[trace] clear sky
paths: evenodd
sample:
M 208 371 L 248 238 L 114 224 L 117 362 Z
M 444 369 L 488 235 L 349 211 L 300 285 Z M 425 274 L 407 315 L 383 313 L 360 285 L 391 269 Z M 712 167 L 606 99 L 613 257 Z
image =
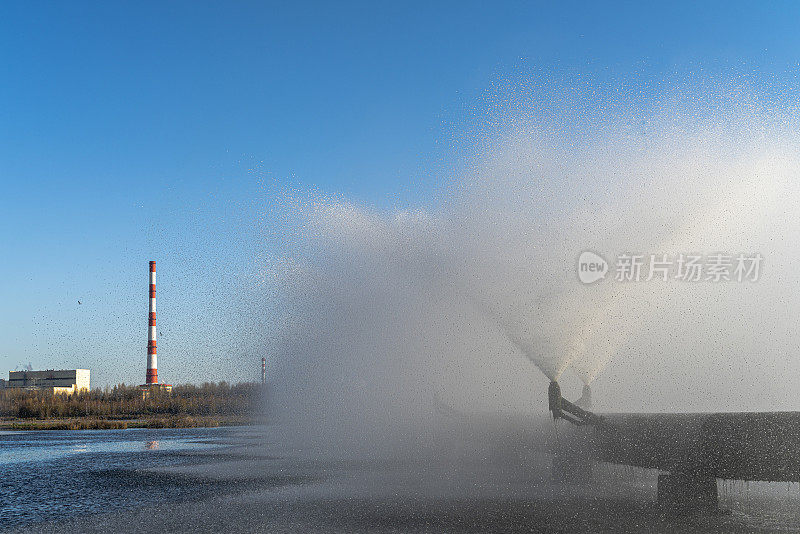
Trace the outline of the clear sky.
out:
M 0 368 L 91 367 L 94 385 L 142 382 L 145 368 L 147 260 L 159 260 L 160 372 L 168 382 L 252 378 L 261 359 L 212 330 L 225 327 L 225 318 L 208 319 L 204 307 L 218 309 L 231 283 L 222 283 L 211 262 L 228 269 L 252 256 L 235 223 L 264 190 L 265 179 L 342 195 L 377 206 L 426 201 L 425 168 L 446 128 L 497 79 L 521 65 L 661 72 L 696 62 L 746 62 L 785 72 L 800 61 L 800 8 L 797 3 L 677 2 L 383 2 L 3 2 L 0 6 L 0 197 Z M 221 350 L 240 353 L 219 359 L 212 354 Z

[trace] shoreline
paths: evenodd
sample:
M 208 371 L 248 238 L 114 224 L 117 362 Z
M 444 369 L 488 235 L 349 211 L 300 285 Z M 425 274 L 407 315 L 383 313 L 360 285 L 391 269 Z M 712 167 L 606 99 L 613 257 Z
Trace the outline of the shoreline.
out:
M 210 428 L 228 426 L 249 426 L 256 423 L 252 418 L 244 416 L 149 416 L 151 417 L 120 419 L 107 419 L 92 417 L 37 419 L 9 418 L 0 419 L 0 430 L 7 431 L 76 430 L 114 430 L 134 428 Z

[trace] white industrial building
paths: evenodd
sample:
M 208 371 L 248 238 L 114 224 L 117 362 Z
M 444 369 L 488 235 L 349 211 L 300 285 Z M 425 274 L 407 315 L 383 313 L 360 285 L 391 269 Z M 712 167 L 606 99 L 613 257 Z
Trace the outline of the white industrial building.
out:
M 90 369 L 75 369 L 73 370 L 15 371 L 9 371 L 9 378 L 5 384 L 5 388 L 14 388 L 44 390 L 51 391 L 55 394 L 68 394 L 90 390 Z

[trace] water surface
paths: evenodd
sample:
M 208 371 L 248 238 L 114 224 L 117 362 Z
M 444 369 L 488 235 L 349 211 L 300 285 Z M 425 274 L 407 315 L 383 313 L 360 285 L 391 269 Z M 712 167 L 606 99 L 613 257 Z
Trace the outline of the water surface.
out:
M 192 486 L 173 484 L 148 469 L 180 464 L 187 461 L 187 453 L 207 451 L 210 455 L 192 456 L 192 463 L 214 458 L 213 451 L 222 449 L 222 441 L 231 435 L 231 429 L 143 429 L 64 431 L 0 431 L 0 527 L 12 527 L 58 518 L 66 519 L 96 512 L 105 512 L 190 497 Z

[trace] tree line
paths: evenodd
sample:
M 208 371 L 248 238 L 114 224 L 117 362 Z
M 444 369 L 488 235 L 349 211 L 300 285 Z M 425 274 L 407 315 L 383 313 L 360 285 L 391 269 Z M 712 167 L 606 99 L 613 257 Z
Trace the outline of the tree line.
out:
M 113 387 L 70 394 L 55 394 L 42 391 L 19 389 L 0 389 L 0 418 L 38 419 L 90 417 L 108 419 L 131 419 L 150 416 L 247 416 L 258 412 L 264 400 L 264 390 L 262 384 L 250 383 L 230 384 L 224 381 L 217 383 L 206 382 L 201 385 L 176 385 L 170 393 L 154 390 L 143 396 L 140 387 L 121 384 Z

